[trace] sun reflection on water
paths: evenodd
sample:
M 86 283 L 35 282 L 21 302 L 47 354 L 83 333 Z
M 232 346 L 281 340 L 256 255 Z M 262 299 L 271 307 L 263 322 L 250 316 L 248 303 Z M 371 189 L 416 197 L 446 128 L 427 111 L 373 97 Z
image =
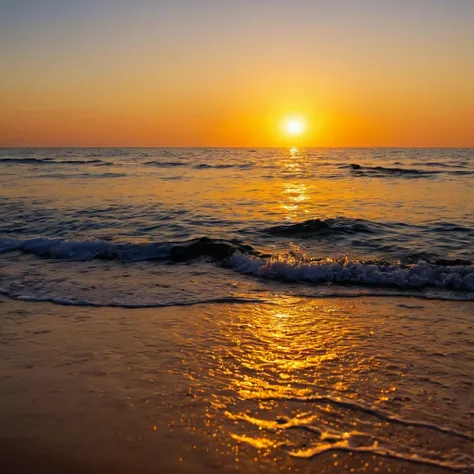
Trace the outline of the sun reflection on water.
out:
M 218 317 L 212 316 L 213 324 L 217 323 L 215 332 L 199 355 L 199 371 L 192 374 L 193 392 L 203 404 L 207 404 L 205 421 L 206 429 L 234 453 L 237 461 L 241 449 L 257 449 L 259 462 L 297 458 L 310 458 L 329 451 L 349 451 L 409 460 L 415 462 L 429 458 L 430 454 L 421 444 L 414 453 L 412 444 L 433 434 L 433 424 L 416 421 L 417 411 L 401 416 L 398 412 L 404 399 L 397 387 L 400 375 L 384 362 L 394 355 L 394 348 L 373 336 L 375 330 L 386 322 L 387 312 L 380 314 L 377 307 L 370 304 L 354 304 L 350 299 L 302 299 L 281 294 L 265 293 L 267 304 L 227 305 Z M 447 442 L 465 449 L 470 437 L 463 440 L 452 431 L 441 429 L 435 442 L 441 449 Z M 405 386 L 411 400 L 416 394 L 410 392 L 411 385 Z M 191 362 L 190 369 L 196 368 L 196 364 Z M 401 334 L 397 325 L 396 334 Z
M 272 305 L 255 305 L 249 310 L 235 307 L 230 316 L 230 323 L 221 327 L 222 344 L 215 347 L 211 354 L 216 366 L 214 376 L 226 380 L 226 387 L 214 397 L 213 406 L 221 411 L 230 424 L 229 435 L 233 440 L 251 445 L 260 450 L 269 451 L 283 446 L 296 448 L 308 433 L 317 433 L 320 439 L 342 439 L 342 435 L 330 425 L 334 408 L 324 403 L 318 410 L 308 410 L 301 402 L 317 393 L 345 393 L 349 396 L 347 380 L 351 371 L 366 370 L 371 361 L 362 362 L 351 357 L 352 348 L 348 341 L 348 330 L 335 322 L 332 317 L 338 310 L 326 301 L 308 311 L 308 306 L 301 303 L 298 299 L 284 296 L 273 296 Z
M 280 202 L 280 206 L 287 214 L 287 219 L 291 220 L 296 217 L 301 210 L 301 205 L 310 199 L 310 186 L 302 181 L 307 177 L 308 165 L 306 161 L 306 155 L 297 148 L 291 148 L 288 155 L 284 156 L 279 162 L 284 178 L 281 183 L 283 189 L 281 194 L 284 199 Z M 305 214 L 310 211 L 304 210 Z
M 296 389 L 302 393 L 317 382 L 321 366 L 335 361 L 340 357 L 345 346 L 341 341 L 345 336 L 345 330 L 336 326 L 329 329 L 322 324 L 318 324 L 317 318 L 307 314 L 307 307 L 298 305 L 297 301 L 290 298 L 278 296 L 274 298 L 277 309 L 270 311 L 262 306 L 256 307 L 252 315 L 251 331 L 241 331 L 242 319 L 249 316 L 240 312 L 234 316 L 233 324 L 228 328 L 228 336 L 233 341 L 233 359 L 241 363 L 234 366 L 233 389 L 244 397 L 253 397 L 261 393 L 270 394 L 287 393 Z

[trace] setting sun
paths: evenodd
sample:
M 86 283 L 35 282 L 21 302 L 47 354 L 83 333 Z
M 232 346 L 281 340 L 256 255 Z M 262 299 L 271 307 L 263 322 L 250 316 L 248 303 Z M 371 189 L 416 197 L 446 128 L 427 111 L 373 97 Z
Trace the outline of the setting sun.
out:
M 300 136 L 304 133 L 306 129 L 306 125 L 304 121 L 305 120 L 300 119 L 293 118 L 289 119 L 286 119 L 284 123 L 284 129 L 286 133 L 287 134 L 293 136 Z

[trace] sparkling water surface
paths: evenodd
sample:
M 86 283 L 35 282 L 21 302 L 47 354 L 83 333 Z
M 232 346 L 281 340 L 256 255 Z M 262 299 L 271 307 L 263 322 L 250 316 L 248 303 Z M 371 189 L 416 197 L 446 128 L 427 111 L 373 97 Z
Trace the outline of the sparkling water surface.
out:
M 474 256 L 474 150 L 468 149 L 172 149 L 81 148 L 77 149 L 2 149 L 0 155 L 0 200 L 3 218 L 0 222 L 1 292 L 13 296 L 97 304 L 148 305 L 200 301 L 209 298 L 249 297 L 249 293 L 268 288 L 293 294 L 350 293 L 409 291 L 433 297 L 471 299 L 474 288 L 473 260 Z

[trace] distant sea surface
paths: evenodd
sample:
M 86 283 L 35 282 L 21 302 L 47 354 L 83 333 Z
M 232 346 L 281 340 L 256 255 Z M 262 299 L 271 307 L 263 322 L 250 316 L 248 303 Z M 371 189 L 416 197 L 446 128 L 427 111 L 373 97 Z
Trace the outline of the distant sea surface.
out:
M 298 296 L 416 295 L 421 297 L 461 300 L 474 300 L 474 149 L 341 149 L 67 148 L 57 149 L 0 149 L 0 293 L 13 299 L 48 301 L 65 304 L 137 307 L 193 304 L 200 302 L 255 301 L 267 294 Z

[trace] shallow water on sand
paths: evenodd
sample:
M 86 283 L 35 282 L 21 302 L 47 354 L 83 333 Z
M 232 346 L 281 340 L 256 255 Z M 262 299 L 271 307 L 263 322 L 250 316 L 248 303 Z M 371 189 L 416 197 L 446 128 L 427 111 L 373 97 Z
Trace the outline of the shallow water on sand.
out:
M 312 299 L 275 296 L 270 303 L 200 305 L 192 307 L 132 310 L 105 308 L 74 308 L 42 303 L 33 304 L 2 300 L 3 327 L 1 345 L 2 375 L 0 397 L 0 436 L 21 442 L 24 450 L 38 443 L 45 452 L 66 453 L 72 457 L 124 466 L 168 472 L 190 472 L 217 471 L 268 472 L 298 469 L 302 472 L 349 472 L 352 467 L 361 472 L 442 472 L 446 470 L 474 470 L 474 416 L 472 400 L 474 386 L 473 303 L 421 301 L 413 298 Z

